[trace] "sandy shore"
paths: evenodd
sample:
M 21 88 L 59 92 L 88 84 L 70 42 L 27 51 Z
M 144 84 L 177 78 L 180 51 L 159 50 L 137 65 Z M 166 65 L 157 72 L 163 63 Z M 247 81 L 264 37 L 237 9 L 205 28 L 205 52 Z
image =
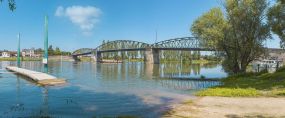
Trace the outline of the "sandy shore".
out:
M 224 97 L 217 97 L 205 96 L 207 97 L 202 97 L 192 103 L 184 104 L 169 111 L 167 112 L 171 114 L 166 114 L 160 117 L 165 118 L 187 117 L 210 118 L 243 118 L 241 117 L 249 118 L 247 117 L 265 118 L 270 117 L 270 118 L 274 117 L 279 118 L 285 118 L 285 98 L 246 98 Z

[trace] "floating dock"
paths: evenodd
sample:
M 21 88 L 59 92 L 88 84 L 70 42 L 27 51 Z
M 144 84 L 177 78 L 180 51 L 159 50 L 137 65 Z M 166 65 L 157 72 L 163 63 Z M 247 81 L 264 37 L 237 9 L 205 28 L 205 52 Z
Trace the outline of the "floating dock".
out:
M 50 85 L 61 84 L 66 83 L 66 78 L 58 79 L 58 78 L 42 72 L 39 72 L 30 70 L 17 67 L 11 66 L 7 66 L 6 69 L 10 71 L 16 72 L 16 73 L 30 78 L 37 82 L 37 83 L 45 85 Z

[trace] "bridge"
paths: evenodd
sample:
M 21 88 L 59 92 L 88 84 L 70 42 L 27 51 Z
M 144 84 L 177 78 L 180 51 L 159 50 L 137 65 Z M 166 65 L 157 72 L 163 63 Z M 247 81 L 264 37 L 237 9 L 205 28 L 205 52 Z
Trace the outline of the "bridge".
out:
M 101 54 L 101 53 L 106 52 L 128 51 L 136 51 L 145 50 L 145 63 L 159 63 L 159 50 L 185 50 L 214 51 L 214 49 L 210 49 L 205 47 L 201 45 L 203 43 L 195 37 L 182 37 L 184 38 L 179 38 L 167 40 L 152 44 L 149 44 L 141 42 L 128 40 L 118 40 L 109 42 L 101 45 L 94 49 L 92 48 L 83 48 L 76 50 L 72 53 L 73 59 L 78 60 L 77 56 L 91 54 L 90 59 L 90 61 L 98 61 L 102 59 Z

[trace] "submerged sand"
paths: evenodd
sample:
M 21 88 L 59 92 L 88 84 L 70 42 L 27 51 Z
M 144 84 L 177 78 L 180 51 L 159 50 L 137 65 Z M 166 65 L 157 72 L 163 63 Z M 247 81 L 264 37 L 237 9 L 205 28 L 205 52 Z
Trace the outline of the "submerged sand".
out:
M 209 118 L 240 118 L 244 117 L 246 118 L 250 117 L 265 118 L 270 117 L 285 118 L 285 98 L 248 98 L 226 97 L 219 97 L 205 96 L 207 97 L 202 97 L 192 103 L 184 104 L 169 111 L 167 112 L 171 114 L 166 114 L 160 117 L 167 118 L 165 117 L 169 118 L 182 117 L 188 117 Z

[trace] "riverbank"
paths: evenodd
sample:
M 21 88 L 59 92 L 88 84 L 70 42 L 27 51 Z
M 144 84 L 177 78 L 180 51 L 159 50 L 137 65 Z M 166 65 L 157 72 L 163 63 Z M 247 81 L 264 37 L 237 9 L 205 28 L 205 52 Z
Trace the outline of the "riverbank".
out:
M 248 98 L 234 97 L 236 98 L 230 97 L 222 97 L 204 96 L 206 97 L 201 97 L 197 100 L 191 103 L 182 104 L 182 105 L 178 107 L 165 112 L 166 113 L 160 117 L 163 118 L 175 118 L 188 117 L 193 118 L 191 117 L 200 118 L 244 118 L 242 117 L 249 118 L 247 117 L 254 118 L 284 118 L 285 116 L 285 98 Z
M 225 84 L 221 85 L 215 86 L 193 94 L 201 98 L 192 104 L 184 104 L 178 107 L 166 112 L 167 113 L 161 117 L 175 117 L 179 116 L 192 117 L 220 117 L 218 118 L 227 117 L 285 117 L 285 79 L 285 67 L 281 67 L 275 73 L 268 73 L 265 69 L 258 73 L 250 72 L 246 72 L 233 75 L 229 76 L 225 78 L 221 78 L 221 81 Z

